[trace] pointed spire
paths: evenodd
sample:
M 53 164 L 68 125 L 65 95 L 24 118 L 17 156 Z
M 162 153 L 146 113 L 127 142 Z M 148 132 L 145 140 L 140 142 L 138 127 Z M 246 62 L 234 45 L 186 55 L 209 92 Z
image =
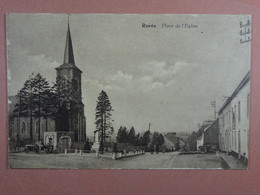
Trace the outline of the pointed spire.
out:
M 72 41 L 70 32 L 69 19 L 69 13 L 68 16 L 68 26 L 67 33 L 66 42 L 64 56 L 64 64 L 70 64 L 75 65 L 73 50 Z

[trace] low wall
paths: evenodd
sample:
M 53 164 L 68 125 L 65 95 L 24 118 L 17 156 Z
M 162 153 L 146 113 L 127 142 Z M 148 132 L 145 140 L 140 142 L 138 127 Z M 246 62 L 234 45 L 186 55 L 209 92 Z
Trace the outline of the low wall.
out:
M 126 158 L 136 156 L 145 154 L 145 151 L 143 150 L 141 151 L 133 151 L 122 153 L 104 153 L 102 154 L 98 152 L 96 153 L 96 157 L 109 158 L 111 158 L 115 160 L 118 159 Z M 89 150 L 85 150 L 71 149 L 65 149 L 65 154 L 69 154 L 73 153 L 77 155 L 83 155 L 85 153 L 94 153 Z
M 129 157 L 141 155 L 145 154 L 145 151 L 143 150 L 141 151 L 134 151 L 136 152 L 131 151 L 127 153 L 122 153 L 124 154 L 120 153 L 113 153 L 112 155 L 112 159 L 116 160 L 117 159 L 127 158 Z

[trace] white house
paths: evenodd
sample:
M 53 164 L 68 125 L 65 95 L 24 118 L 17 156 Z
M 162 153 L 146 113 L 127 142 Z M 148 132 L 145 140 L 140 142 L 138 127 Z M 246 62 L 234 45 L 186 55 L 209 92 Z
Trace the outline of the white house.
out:
M 204 141 L 203 143 L 204 139 L 204 133 L 202 133 L 202 134 L 197 140 L 197 151 L 199 151 L 201 146 L 203 146 Z
M 220 109 L 218 113 L 219 115 L 219 131 L 220 129 L 219 138 L 219 142 L 220 150 L 229 153 L 233 154 L 239 158 L 242 157 L 248 159 L 248 145 L 249 129 L 249 112 L 250 106 L 249 102 L 250 98 L 250 72 L 248 72 L 242 80 L 238 86 L 232 94 L 226 101 Z

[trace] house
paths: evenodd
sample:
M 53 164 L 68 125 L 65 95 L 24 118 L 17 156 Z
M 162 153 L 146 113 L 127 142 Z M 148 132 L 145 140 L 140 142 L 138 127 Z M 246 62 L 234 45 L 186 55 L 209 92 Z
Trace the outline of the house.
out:
M 205 129 L 204 130 L 203 135 L 204 133 L 204 142 L 203 140 L 204 145 L 209 145 L 213 146 L 217 148 L 219 147 L 219 121 L 218 119 L 216 120 L 210 125 Z
M 166 133 L 164 136 L 164 144 L 167 149 L 171 150 L 175 150 L 176 148 L 177 141 L 177 137 L 176 132 L 169 132 L 170 133 Z
M 204 141 L 203 143 L 204 139 L 204 134 L 203 134 L 198 138 L 197 139 L 197 150 L 199 151 L 201 146 L 203 146 Z
M 183 139 L 177 136 L 176 132 L 169 132 L 164 135 L 164 139 L 165 143 L 164 144 L 167 149 L 174 150 L 179 150 L 184 148 L 185 147 L 185 143 Z
M 207 125 L 207 127 L 202 130 L 202 134 L 201 135 L 197 140 L 197 150 L 199 150 L 201 146 L 210 146 L 212 148 L 218 149 L 219 147 L 219 121 L 218 119 L 212 122 L 210 123 L 212 124 Z
M 243 158 L 248 159 L 248 147 L 249 127 L 250 97 L 250 71 L 244 77 L 238 86 L 231 95 L 226 101 L 223 105 L 218 112 L 219 116 L 219 130 L 220 130 L 219 134 L 220 150 L 229 154 L 232 154 L 238 158 Z

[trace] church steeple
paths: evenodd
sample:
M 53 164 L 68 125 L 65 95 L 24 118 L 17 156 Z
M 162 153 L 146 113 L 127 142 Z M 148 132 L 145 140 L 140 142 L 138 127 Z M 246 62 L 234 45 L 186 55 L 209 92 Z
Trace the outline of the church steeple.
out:
M 72 71 L 79 71 L 81 74 L 82 72 L 75 64 L 73 49 L 71 36 L 70 29 L 69 18 L 69 14 L 68 16 L 68 22 L 67 33 L 65 45 L 64 57 L 63 64 L 56 68 L 55 68 L 57 71 L 57 76 L 65 76 L 67 78 L 71 77 L 71 78 L 69 80 L 73 79 L 72 77 L 65 74 L 69 74 L 69 72 L 67 71 L 65 72 L 61 70 L 66 69 Z
M 69 103 L 70 107 L 70 111 L 66 109 L 60 109 L 57 115 L 55 125 L 55 129 L 58 131 L 65 131 L 65 130 L 73 132 L 72 137 L 74 133 L 74 137 L 73 140 L 78 141 L 85 141 L 86 137 L 85 138 L 86 125 L 84 113 L 84 105 L 82 101 L 82 86 L 81 77 L 82 71 L 75 65 L 73 49 L 71 36 L 70 32 L 69 15 L 68 16 L 68 23 L 66 41 L 64 55 L 64 59 L 63 64 L 56 68 L 56 73 L 57 79 L 62 78 L 67 80 L 71 90 L 72 94 L 70 97 L 71 101 Z
M 67 31 L 66 42 L 65 47 L 64 58 L 64 62 L 62 63 L 67 64 L 75 65 L 73 50 L 72 41 L 70 32 L 69 19 L 69 14 L 68 16 L 68 26 Z

